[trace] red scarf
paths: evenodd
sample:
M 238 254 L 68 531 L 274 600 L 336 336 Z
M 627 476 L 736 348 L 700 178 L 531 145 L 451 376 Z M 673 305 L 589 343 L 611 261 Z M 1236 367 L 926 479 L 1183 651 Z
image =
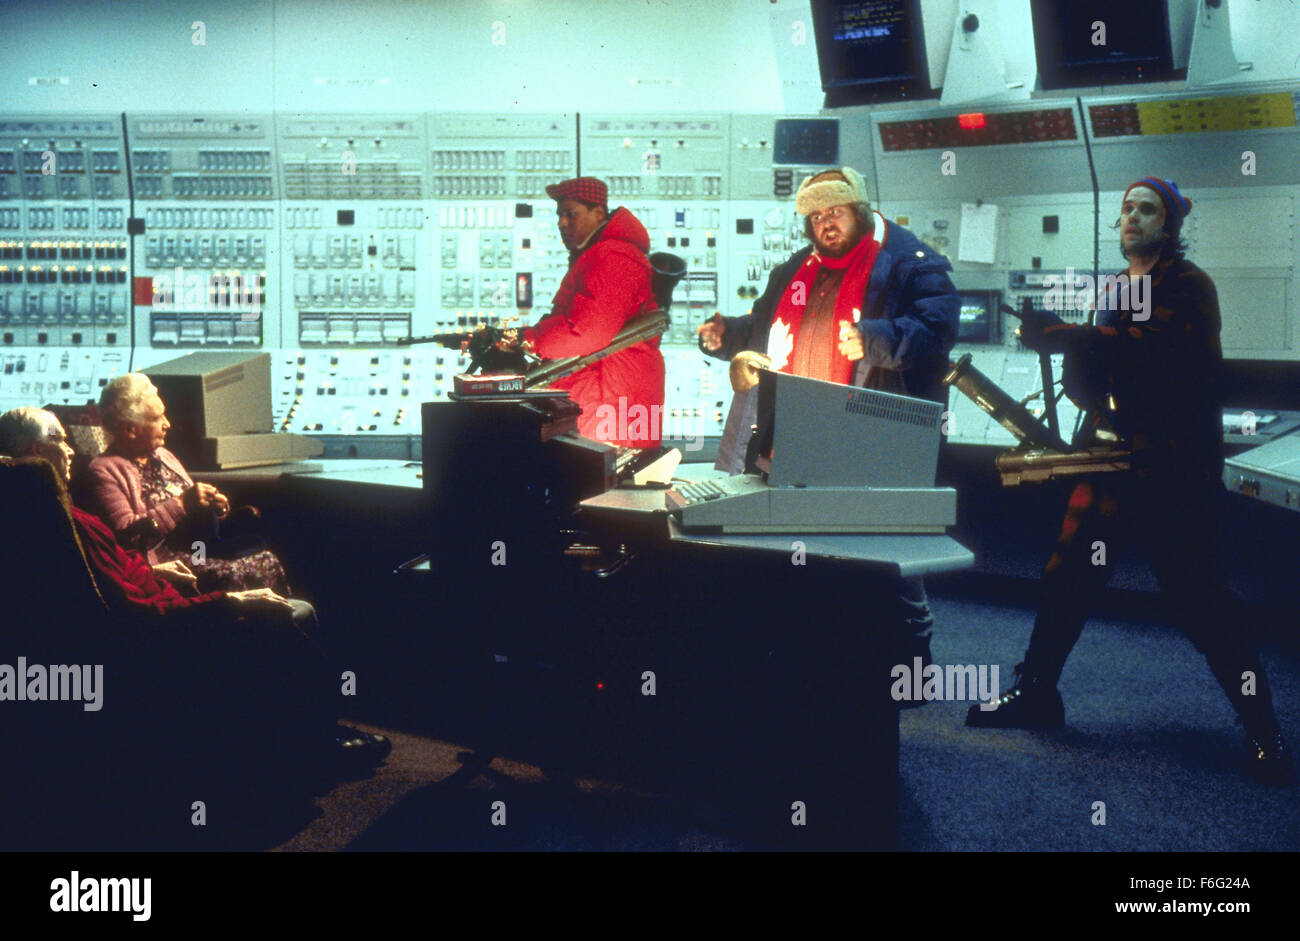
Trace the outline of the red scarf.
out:
M 883 219 L 877 218 L 876 223 L 880 226 L 879 241 L 871 234 L 864 235 L 850 252 L 840 258 L 824 258 L 815 251 L 807 258 L 785 291 L 777 307 L 769 334 L 767 354 L 772 360 L 772 369 L 793 374 L 793 350 L 813 284 L 823 265 L 832 270 L 846 269 L 834 302 L 836 348 L 832 355 L 832 380 L 841 384 L 850 384 L 855 364 L 838 351 L 838 337 L 844 323 L 858 323 L 862 315 L 861 304 L 884 234 Z

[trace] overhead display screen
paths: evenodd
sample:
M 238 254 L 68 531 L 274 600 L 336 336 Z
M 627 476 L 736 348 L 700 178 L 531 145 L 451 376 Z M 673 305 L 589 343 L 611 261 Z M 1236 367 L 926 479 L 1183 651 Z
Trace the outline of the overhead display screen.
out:
M 934 93 L 929 84 L 919 0 L 813 0 L 812 7 L 822 83 L 828 107 L 932 97 Z
M 1173 69 L 1167 5 L 1163 2 L 1133 2 L 1129 0 L 1032 0 L 1032 14 L 1037 62 L 1043 89 L 1050 89 L 1159 82 L 1185 79 L 1186 69 Z

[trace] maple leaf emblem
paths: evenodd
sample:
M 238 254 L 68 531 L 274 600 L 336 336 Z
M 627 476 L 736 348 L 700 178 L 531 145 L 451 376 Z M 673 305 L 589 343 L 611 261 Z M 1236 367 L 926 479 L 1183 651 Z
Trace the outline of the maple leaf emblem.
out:
M 767 350 L 767 354 L 771 361 L 771 370 L 780 371 L 785 367 L 793 350 L 794 340 L 789 327 L 778 317 L 773 322 L 769 335 Z

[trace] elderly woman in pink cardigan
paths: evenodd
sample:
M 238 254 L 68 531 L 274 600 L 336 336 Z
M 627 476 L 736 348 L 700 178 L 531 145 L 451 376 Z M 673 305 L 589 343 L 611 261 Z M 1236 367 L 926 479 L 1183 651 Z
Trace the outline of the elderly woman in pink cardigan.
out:
M 262 550 L 233 560 L 208 556 L 201 561 L 191 555 L 189 542 L 171 546 L 168 540 L 185 522 L 211 512 L 222 518 L 229 512 L 229 499 L 211 484 L 193 482 L 176 456 L 164 447 L 170 423 L 155 385 L 142 373 L 128 373 L 109 382 L 103 389 L 99 406 L 104 427 L 111 437 L 111 446 L 90 464 L 87 472 L 94 502 L 93 511 L 117 534 L 145 519 L 153 519 L 165 541 L 147 554 L 151 563 L 184 560 L 195 570 L 202 590 L 235 590 L 267 586 L 285 597 L 291 594 L 282 564 L 272 551 Z

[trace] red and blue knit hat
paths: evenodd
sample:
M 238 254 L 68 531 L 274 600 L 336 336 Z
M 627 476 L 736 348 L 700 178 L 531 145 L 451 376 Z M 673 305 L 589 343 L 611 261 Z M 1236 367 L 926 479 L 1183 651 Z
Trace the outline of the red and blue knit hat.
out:
M 1191 212 L 1192 202 L 1181 194 L 1173 180 L 1163 180 L 1153 177 L 1147 177 L 1133 183 L 1125 190 L 1124 199 L 1126 200 L 1130 191 L 1139 186 L 1150 188 L 1160 196 L 1166 209 L 1166 219 L 1165 228 L 1176 239 L 1185 218 Z
M 603 207 L 607 207 L 607 186 L 602 180 L 591 177 L 580 177 L 549 185 L 545 189 L 548 197 L 558 201 L 568 198 L 576 199 L 584 203 Z

